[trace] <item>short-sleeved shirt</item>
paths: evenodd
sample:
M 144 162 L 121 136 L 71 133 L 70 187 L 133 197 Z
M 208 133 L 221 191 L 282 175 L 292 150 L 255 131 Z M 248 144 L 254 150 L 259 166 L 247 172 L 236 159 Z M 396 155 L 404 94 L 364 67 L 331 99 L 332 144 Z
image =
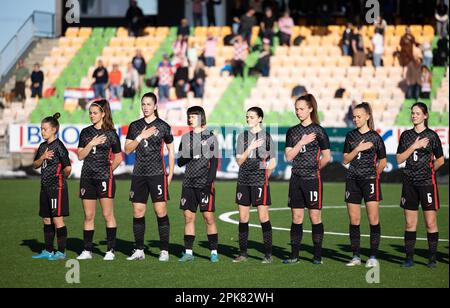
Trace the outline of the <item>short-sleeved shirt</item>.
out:
M 420 186 L 428 186 L 433 184 L 434 176 L 434 163 L 433 165 L 434 158 L 438 159 L 443 156 L 443 151 L 441 141 L 437 133 L 428 128 L 419 134 L 413 129 L 405 131 L 401 134 L 397 154 L 400 154 L 404 152 L 415 142 L 418 137 L 421 139 L 428 138 L 429 142 L 426 148 L 421 148 L 415 151 L 406 161 L 406 165 L 403 171 L 406 178 L 415 185 Z
M 293 148 L 301 139 L 305 135 L 316 133 L 316 139 L 308 145 L 305 145 L 293 160 L 292 173 L 297 176 L 305 180 L 316 179 L 320 176 L 320 155 L 321 151 L 330 149 L 330 145 L 328 136 L 324 128 L 319 125 L 313 123 L 307 126 L 299 124 L 289 129 L 286 136 L 286 148 Z
M 107 139 L 104 144 L 96 145 L 89 153 L 84 160 L 81 173 L 81 178 L 92 179 L 109 179 L 112 175 L 111 154 L 117 154 L 121 152 L 121 148 L 119 136 L 117 135 L 116 131 L 110 130 L 106 131 L 101 129 L 97 129 L 92 125 L 81 130 L 79 141 L 78 148 L 85 148 L 90 141 L 97 135 L 105 135 Z
M 198 188 L 203 188 L 207 185 L 210 168 L 210 159 L 217 159 L 219 155 L 219 150 L 217 137 L 210 130 L 206 130 L 200 133 L 189 132 L 183 135 L 181 141 L 179 149 L 179 156 L 186 158 L 193 158 L 187 163 L 183 183 L 183 187 Z
M 65 146 L 59 139 L 56 139 L 50 143 L 46 142 L 41 143 L 35 155 L 34 161 L 38 160 L 44 153 L 47 149 L 54 152 L 53 158 L 44 160 L 41 167 L 41 187 L 49 190 L 54 189 L 65 188 L 67 185 L 65 178 L 62 175 L 63 169 L 71 165 L 68 152 Z
M 246 131 L 238 135 L 236 147 L 236 155 L 242 155 L 247 149 L 253 140 L 264 139 L 263 146 L 260 147 L 251 151 L 245 162 L 240 166 L 238 176 L 238 185 L 257 186 L 263 186 L 266 182 L 266 178 L 267 162 L 271 159 L 276 157 L 275 150 L 275 146 L 270 134 L 269 134 L 263 130 L 255 134 L 249 131 Z
M 364 142 L 372 142 L 373 147 L 365 151 L 361 152 L 351 161 L 346 177 L 347 179 L 362 180 L 375 179 L 377 175 L 376 167 L 377 161 L 386 158 L 386 149 L 383 141 L 379 134 L 375 131 L 371 130 L 363 134 L 356 129 L 349 132 L 346 136 L 344 147 L 344 153 L 351 153 L 364 139 Z
M 138 135 L 145 129 L 152 127 L 155 127 L 157 130 L 155 134 L 147 139 L 143 139 L 136 148 L 136 160 L 133 171 L 133 176 L 154 176 L 166 174 L 166 170 L 164 162 L 164 152 L 163 154 L 164 144 L 171 144 L 174 139 L 172 134 L 170 125 L 158 118 L 149 123 L 146 122 L 144 118 L 139 119 L 139 120 L 132 122 L 129 126 L 126 139 L 131 140 L 135 140 Z

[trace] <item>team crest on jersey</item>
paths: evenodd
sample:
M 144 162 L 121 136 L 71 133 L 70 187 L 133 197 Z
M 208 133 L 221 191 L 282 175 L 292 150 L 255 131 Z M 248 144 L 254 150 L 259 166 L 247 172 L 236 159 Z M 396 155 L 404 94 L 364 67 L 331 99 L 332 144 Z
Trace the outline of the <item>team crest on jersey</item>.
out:
M 154 135 L 154 136 L 158 136 L 159 135 L 159 131 L 160 130 L 156 129 Z
M 181 205 L 184 206 L 185 205 L 187 200 L 184 198 L 182 198 L 181 201 Z
M 133 192 L 135 191 L 130 191 L 130 198 L 133 198 L 135 193 Z
M 80 192 L 82 197 L 83 195 L 84 197 L 84 195 L 86 191 L 84 188 L 81 188 Z
M 238 200 L 242 200 L 241 199 L 243 195 L 242 193 L 238 192 L 237 195 Z

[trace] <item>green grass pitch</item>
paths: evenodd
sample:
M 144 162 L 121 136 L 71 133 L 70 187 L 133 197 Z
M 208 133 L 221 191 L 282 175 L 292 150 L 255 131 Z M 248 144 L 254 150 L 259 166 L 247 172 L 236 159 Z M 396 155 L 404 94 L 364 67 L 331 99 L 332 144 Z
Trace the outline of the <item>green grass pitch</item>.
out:
M 0 287 L 196 287 L 200 288 L 243 287 L 262 288 L 293 287 L 449 287 L 448 198 L 449 194 L 448 187 L 440 185 L 441 208 L 438 218 L 440 237 L 443 241 L 439 243 L 438 265 L 437 269 L 428 269 L 425 265 L 427 261 L 427 241 L 419 240 L 416 247 L 416 267 L 409 269 L 399 268 L 404 256 L 402 239 L 383 238 L 380 248 L 380 284 L 368 284 L 365 278 L 367 271 L 363 266 L 356 268 L 347 268 L 345 264 L 351 256 L 348 236 L 338 234 L 348 232 L 348 219 L 343 200 L 344 184 L 325 183 L 323 219 L 326 231 L 334 233 L 325 235 L 324 246 L 324 264 L 320 266 L 311 265 L 312 242 L 310 233 L 304 233 L 300 264 L 282 265 L 281 260 L 287 257 L 290 251 L 289 232 L 291 217 L 289 210 L 279 210 L 271 212 L 272 227 L 282 228 L 273 230 L 273 242 L 274 264 L 261 264 L 263 250 L 261 228 L 250 227 L 249 248 L 250 261 L 239 264 L 231 263 L 232 259 L 238 252 L 237 225 L 218 220 L 220 262 L 216 264 L 209 263 L 209 253 L 204 224 L 199 213 L 197 220 L 197 236 L 194 245 L 195 261 L 188 264 L 181 264 L 177 261 L 183 249 L 183 216 L 178 207 L 182 182 L 176 181 L 170 187 L 169 215 L 171 223 L 171 254 L 169 263 L 160 263 L 157 258 L 159 252 L 156 219 L 152 210 L 147 212 L 146 250 L 147 258 L 143 261 L 131 262 L 125 260 L 133 248 L 132 209 L 128 199 L 130 181 L 117 181 L 117 190 L 115 202 L 115 211 L 118 224 L 118 233 L 116 261 L 108 262 L 101 260 L 106 248 L 105 237 L 105 226 L 98 206 L 96 221 L 96 232 L 94 236 L 94 260 L 80 262 L 80 284 L 68 284 L 65 279 L 68 269 L 65 261 L 57 262 L 30 259 L 33 254 L 43 249 L 42 226 L 38 213 L 39 180 L 0 180 L 1 253 L 0 258 Z M 381 209 L 382 236 L 402 237 L 404 224 L 402 210 L 398 207 L 401 186 L 396 184 L 383 184 L 382 189 L 384 199 Z M 71 216 L 66 219 L 68 230 L 68 258 L 75 258 L 82 249 L 82 233 L 83 213 L 81 203 L 77 196 L 79 181 L 69 181 Z M 235 182 L 216 182 L 216 219 L 221 214 L 237 210 L 234 202 Z M 271 186 L 273 208 L 286 208 L 288 182 L 273 182 Z M 362 237 L 364 262 L 367 258 L 369 242 L 367 237 Z M 421 213 L 417 237 L 426 238 Z M 368 234 L 368 224 L 363 207 L 362 234 Z M 251 223 L 258 225 L 257 216 L 255 212 L 251 217 Z M 304 225 L 306 230 L 312 229 L 307 219 Z M 238 221 L 238 215 L 230 215 L 231 219 Z

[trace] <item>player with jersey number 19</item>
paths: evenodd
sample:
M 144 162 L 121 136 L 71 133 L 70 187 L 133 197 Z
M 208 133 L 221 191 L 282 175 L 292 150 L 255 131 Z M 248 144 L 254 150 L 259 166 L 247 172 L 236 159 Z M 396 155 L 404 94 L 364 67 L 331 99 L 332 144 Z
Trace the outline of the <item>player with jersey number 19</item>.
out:
M 316 98 L 311 94 L 305 94 L 297 99 L 295 103 L 295 113 L 301 123 L 291 128 L 287 131 L 285 154 L 286 160 L 292 162 L 292 174 L 289 185 L 289 190 L 288 205 L 292 211 L 292 223 L 290 232 L 292 249 L 291 258 L 283 261 L 286 264 L 297 263 L 299 259 L 299 253 L 303 232 L 303 227 L 304 209 L 307 208 L 312 225 L 312 238 L 314 246 L 314 251 L 313 264 L 318 265 L 322 264 L 322 246 L 324 234 L 324 228 L 321 215 L 323 194 L 323 183 L 321 175 L 321 169 L 325 167 L 331 160 L 331 155 L 329 139 L 324 128 L 320 126 Z
M 404 131 L 401 135 L 397 152 L 397 160 L 398 164 L 406 163 L 404 170 L 403 183 L 401 201 L 401 206 L 404 210 L 406 224 L 404 236 L 406 255 L 406 259 L 402 266 L 408 268 L 414 265 L 413 258 L 416 239 L 416 231 L 418 220 L 418 214 L 419 204 L 421 204 L 424 214 L 426 228 L 429 248 L 429 260 L 428 267 L 432 268 L 436 266 L 436 255 L 439 236 L 436 216 L 439 208 L 439 197 L 435 174 L 438 169 L 444 165 L 444 158 L 442 146 L 440 139 L 436 132 L 428 128 L 428 121 L 429 115 L 427 106 L 420 102 L 416 102 L 411 109 L 411 118 L 414 128 L 409 130 Z
M 156 215 L 161 245 L 159 261 L 169 261 L 169 242 L 170 228 L 169 219 L 167 213 L 167 202 L 169 199 L 168 187 L 172 180 L 174 167 L 174 161 L 173 136 L 169 125 L 158 117 L 157 106 L 157 98 L 155 94 L 149 92 L 143 95 L 141 102 L 141 108 L 144 117 L 138 120 L 133 122 L 129 125 L 125 146 L 125 151 L 128 155 L 134 151 L 136 152 L 136 159 L 133 171 L 130 193 L 130 200 L 133 206 L 133 229 L 135 240 L 135 248 L 128 260 L 141 260 L 145 259 L 144 248 L 145 218 L 146 206 L 150 194 L 153 204 L 153 208 Z M 167 175 L 164 157 L 164 143 L 168 149 L 169 164 L 169 174 Z
M 80 196 L 83 204 L 85 217 L 84 222 L 84 251 L 76 258 L 80 260 L 92 259 L 92 255 L 94 228 L 94 223 L 97 201 L 99 199 L 106 225 L 107 245 L 107 252 L 103 260 L 114 260 L 115 256 L 114 251 L 116 239 L 117 226 L 114 214 L 115 181 L 113 171 L 119 166 L 122 161 L 121 146 L 119 137 L 116 133 L 108 100 L 100 99 L 92 102 L 89 108 L 89 114 L 92 125 L 83 129 L 80 134 L 78 149 L 78 157 L 80 161 L 84 161 L 82 167 L 80 185 Z

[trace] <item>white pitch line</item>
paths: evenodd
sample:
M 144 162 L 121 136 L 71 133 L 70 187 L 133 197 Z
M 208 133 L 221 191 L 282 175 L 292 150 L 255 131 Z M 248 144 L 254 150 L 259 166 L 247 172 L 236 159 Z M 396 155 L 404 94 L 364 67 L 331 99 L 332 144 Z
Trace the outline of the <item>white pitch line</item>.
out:
M 227 223 L 238 225 L 239 221 L 231 219 L 230 216 L 239 214 L 239 211 L 230 211 L 232 212 L 227 212 L 220 215 L 219 219 Z M 327 232 L 324 233 L 329 235 L 344 236 L 349 236 L 349 233 Z M 403 240 L 405 237 L 392 236 L 388 236 L 382 235 L 381 238 L 388 239 L 394 239 Z M 346 206 L 327 206 L 323 209 L 346 209 Z M 271 208 L 268 210 L 273 211 L 290 210 L 289 206 L 282 208 Z M 399 208 L 399 205 L 381 205 L 380 208 Z M 271 228 L 275 230 L 286 231 L 291 231 L 287 228 L 275 227 Z M 252 227 L 261 228 L 261 225 L 252 224 L 248 225 Z M 439 239 L 440 242 L 449 242 L 449 239 Z M 427 241 L 427 238 L 418 238 L 416 240 Z M 370 235 L 362 234 L 361 233 L 361 237 L 370 237 Z M 257 212 L 257 209 L 251 209 L 250 212 Z M 311 230 L 304 230 L 305 233 L 311 233 Z M 441 207 L 448 207 L 448 205 L 441 205 Z

